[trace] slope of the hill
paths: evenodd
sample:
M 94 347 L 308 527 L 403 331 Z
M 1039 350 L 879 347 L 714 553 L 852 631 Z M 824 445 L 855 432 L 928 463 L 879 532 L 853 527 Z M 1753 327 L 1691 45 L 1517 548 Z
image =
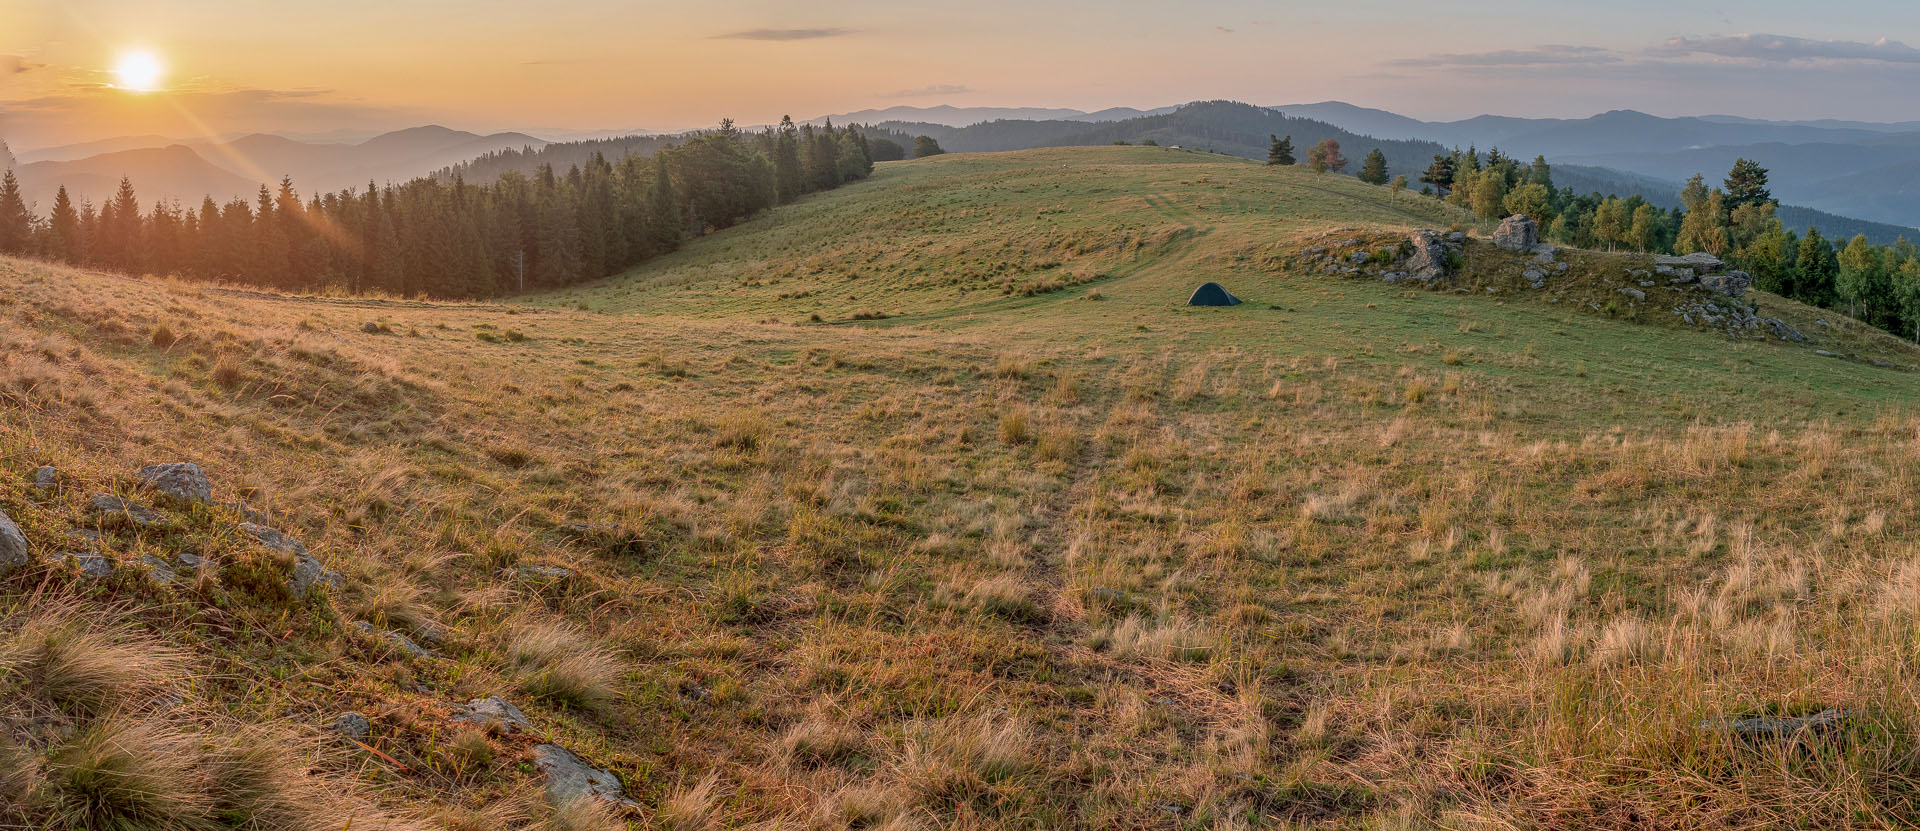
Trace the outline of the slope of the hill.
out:
M 1516 296 L 1430 291 L 1290 271 L 1275 255 L 1318 233 L 1383 233 L 1447 220 L 1410 196 L 1205 156 L 1120 148 L 913 162 L 708 238 L 623 280 L 513 306 L 291 297 L 0 263 L 0 507 L 18 524 L 31 561 L 0 578 L 0 823 L 79 829 L 131 814 L 152 827 L 365 828 L 614 828 L 544 805 L 560 746 L 617 781 L 632 828 L 1896 827 L 1915 814 L 1916 597 L 1920 397 L 1910 375 L 1791 346 L 1573 313 Z M 1852 708 L 1807 750 L 1730 738 L 1719 718 Z M 213 503 L 171 504 L 137 481 L 141 465 L 178 460 L 206 468 Z M 975 283 L 1087 265 L 1110 273 L 1074 290 L 1002 293 Z M 301 596 L 287 589 L 302 561 L 243 520 L 286 531 L 340 578 Z M 525 725 L 483 730 L 458 720 L 466 702 L 496 694 L 525 712 Z M 1250 303 L 1206 310 L 1180 305 L 1200 279 L 1221 279 Z M 1117 254 L 1061 254 L 1096 231 L 1133 234 Z M 802 322 L 874 307 L 898 317 L 833 326 Z M 157 518 L 93 507 L 96 493 L 151 505 Z

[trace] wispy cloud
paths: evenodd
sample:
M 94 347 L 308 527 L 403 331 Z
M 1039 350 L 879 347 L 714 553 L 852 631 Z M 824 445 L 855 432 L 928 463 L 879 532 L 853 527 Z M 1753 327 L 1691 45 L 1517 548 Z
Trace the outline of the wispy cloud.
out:
M 1233 28 L 1222 25 L 1217 25 L 1213 28 L 1217 33 L 1224 34 L 1233 34 L 1236 30 Z
M 1773 62 L 1828 60 L 1894 63 L 1920 63 L 1920 51 L 1903 43 L 1883 38 L 1872 43 L 1836 40 L 1817 40 L 1770 34 L 1740 34 L 1700 38 L 1676 37 L 1650 51 L 1653 55 L 1680 56 L 1698 54 Z
M 15 55 L 0 54 L 0 77 L 15 75 L 35 70 L 44 67 L 44 64 L 37 63 L 29 61 L 23 57 Z
M 1511 49 L 1476 53 L 1459 53 L 1437 54 L 1419 58 L 1400 59 L 1387 62 L 1390 66 L 1411 67 L 1506 67 L 1588 65 L 1618 63 L 1623 59 L 1609 50 L 1600 47 L 1565 45 L 1543 45 L 1532 49 L 1516 50 Z
M 920 88 L 895 91 L 882 96 L 890 98 L 905 97 L 920 97 L 969 93 L 973 91 L 965 85 L 945 84 L 931 84 Z
M 853 34 L 858 30 L 833 27 L 820 28 L 768 28 L 744 30 L 714 35 L 713 39 L 729 39 L 763 41 L 793 41 L 831 38 Z

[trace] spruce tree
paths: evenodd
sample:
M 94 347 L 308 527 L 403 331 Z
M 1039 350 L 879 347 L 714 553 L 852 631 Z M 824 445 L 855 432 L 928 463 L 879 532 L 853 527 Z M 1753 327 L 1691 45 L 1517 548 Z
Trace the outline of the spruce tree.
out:
M 1269 156 L 1267 162 L 1268 166 L 1290 166 L 1295 164 L 1296 160 L 1293 154 L 1293 147 L 1290 135 L 1284 138 L 1280 138 L 1270 134 L 1270 143 Z
M 72 263 L 80 262 L 84 255 L 84 241 L 82 237 L 80 217 L 73 205 L 65 186 L 60 186 L 57 191 L 53 208 L 49 216 L 49 238 L 48 255 L 57 261 Z
M 1386 184 L 1390 178 L 1384 153 L 1378 148 L 1373 148 L 1365 158 L 1361 170 L 1357 175 L 1358 180 L 1369 184 L 1380 185 Z
M 9 168 L 0 174 L 0 253 L 20 255 L 28 252 L 31 240 L 34 222 L 25 202 L 13 171 Z
M 1804 240 L 1800 243 L 1796 264 L 1795 288 L 1794 299 L 1813 305 L 1828 306 L 1835 295 L 1835 281 L 1839 268 L 1838 261 L 1832 246 L 1815 228 L 1810 227 Z

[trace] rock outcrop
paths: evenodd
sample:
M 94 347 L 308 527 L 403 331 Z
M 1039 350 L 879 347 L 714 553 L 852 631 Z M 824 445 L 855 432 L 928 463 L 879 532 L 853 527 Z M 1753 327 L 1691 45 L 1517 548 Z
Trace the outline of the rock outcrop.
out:
M 1453 273 L 1455 260 L 1458 255 L 1458 244 L 1439 231 L 1429 230 L 1416 230 L 1409 235 L 1408 241 L 1412 248 L 1412 252 L 1405 262 L 1404 269 L 1386 277 L 1387 282 L 1414 281 L 1430 285 L 1451 280 Z
M 1515 253 L 1529 252 L 1539 243 L 1538 224 L 1534 219 L 1522 213 L 1505 218 L 1492 237 L 1493 244 L 1501 248 Z
M 1681 256 L 1655 256 L 1655 273 L 1668 277 L 1670 284 L 1679 285 L 1697 282 L 1704 288 L 1732 298 L 1741 298 L 1752 283 L 1751 277 L 1744 272 L 1729 269 L 1726 263 L 1710 253 L 1696 252 Z

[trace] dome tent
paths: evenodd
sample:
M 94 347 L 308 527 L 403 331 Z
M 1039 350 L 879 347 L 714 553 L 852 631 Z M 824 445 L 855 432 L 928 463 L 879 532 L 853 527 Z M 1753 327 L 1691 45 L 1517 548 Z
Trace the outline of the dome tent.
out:
M 1240 304 L 1241 300 L 1230 293 L 1216 282 L 1207 282 L 1196 289 L 1188 301 L 1188 306 L 1232 306 Z

